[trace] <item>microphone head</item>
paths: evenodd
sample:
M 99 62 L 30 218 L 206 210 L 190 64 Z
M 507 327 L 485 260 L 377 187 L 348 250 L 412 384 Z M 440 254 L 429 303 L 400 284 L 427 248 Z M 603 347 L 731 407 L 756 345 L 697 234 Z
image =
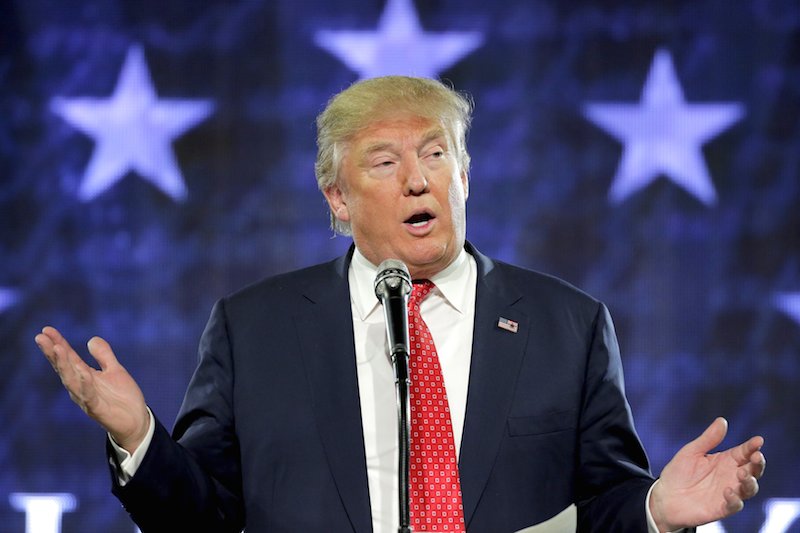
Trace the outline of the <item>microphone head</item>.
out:
M 408 294 L 411 290 L 411 278 L 407 267 L 402 261 L 395 259 L 385 259 L 378 267 L 378 271 L 375 279 L 374 286 L 376 297 L 382 301 L 390 295 L 395 294 L 401 296 Z

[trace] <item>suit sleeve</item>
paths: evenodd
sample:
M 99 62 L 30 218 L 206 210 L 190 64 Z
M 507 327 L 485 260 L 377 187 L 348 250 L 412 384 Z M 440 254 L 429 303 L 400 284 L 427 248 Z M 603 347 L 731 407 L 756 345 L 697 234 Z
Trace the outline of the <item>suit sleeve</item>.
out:
M 618 344 L 611 318 L 605 305 L 599 304 L 591 339 L 586 369 L 585 384 L 581 408 L 579 442 L 579 473 L 577 481 L 578 532 L 648 532 L 645 510 L 646 493 L 653 482 L 645 452 L 635 430 L 629 405 L 625 396 L 623 374 Z
M 152 442 L 136 474 L 124 487 L 119 486 L 114 475 L 112 492 L 117 496 L 143 533 L 166 531 L 218 532 L 240 532 L 244 526 L 239 448 L 235 432 L 232 397 L 234 373 L 224 302 L 215 304 L 200 343 L 199 363 L 185 396 L 172 437 L 157 420 Z

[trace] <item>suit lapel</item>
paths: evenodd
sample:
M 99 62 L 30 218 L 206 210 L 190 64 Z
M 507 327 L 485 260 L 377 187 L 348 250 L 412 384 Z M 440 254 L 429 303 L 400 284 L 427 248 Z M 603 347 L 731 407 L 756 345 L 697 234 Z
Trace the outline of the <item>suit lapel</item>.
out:
M 528 340 L 529 324 L 528 317 L 512 306 L 522 295 L 497 274 L 494 263 L 467 243 L 467 250 L 475 257 L 478 268 L 478 276 L 474 332 L 464 431 L 462 439 L 459 464 L 465 519 L 468 525 L 488 480 L 503 437 L 519 370 Z M 518 330 L 514 333 L 498 326 L 498 320 L 502 317 L 518 323 Z
M 317 424 L 330 469 L 344 506 L 356 532 L 372 532 L 371 516 L 354 348 L 353 327 L 347 273 L 352 247 L 349 254 L 331 264 L 336 272 L 336 276 L 328 276 L 311 283 L 303 294 L 308 303 L 296 316 L 303 360 L 310 387 Z

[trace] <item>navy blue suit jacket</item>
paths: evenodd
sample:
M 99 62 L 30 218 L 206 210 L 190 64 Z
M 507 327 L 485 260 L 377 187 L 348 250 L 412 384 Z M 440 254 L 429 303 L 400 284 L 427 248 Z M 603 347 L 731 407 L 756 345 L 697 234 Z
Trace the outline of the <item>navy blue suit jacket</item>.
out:
M 372 531 L 347 272 L 351 254 L 328 263 L 270 278 L 217 302 L 199 346 L 200 360 L 185 397 L 172 438 L 160 423 L 140 469 L 128 484 L 112 488 L 144 532 L 165 531 L 254 532 L 367 532 Z M 602 304 L 560 280 L 489 259 L 467 244 L 478 265 L 475 325 L 466 412 L 459 466 L 468 532 L 512 532 L 550 518 L 573 502 L 578 506 L 578 531 L 647 532 L 643 500 L 653 480 L 625 398 L 618 345 L 608 312 Z M 497 327 L 500 316 L 519 323 L 517 334 Z

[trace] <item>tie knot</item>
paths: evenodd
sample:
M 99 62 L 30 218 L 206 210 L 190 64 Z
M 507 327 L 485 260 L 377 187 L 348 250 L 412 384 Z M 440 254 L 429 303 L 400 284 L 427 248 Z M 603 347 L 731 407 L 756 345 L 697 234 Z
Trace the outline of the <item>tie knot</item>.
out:
M 433 282 L 427 279 L 422 280 L 414 280 L 412 287 L 412 292 L 409 301 L 409 305 L 419 305 L 427 296 L 431 292 L 435 286 Z

